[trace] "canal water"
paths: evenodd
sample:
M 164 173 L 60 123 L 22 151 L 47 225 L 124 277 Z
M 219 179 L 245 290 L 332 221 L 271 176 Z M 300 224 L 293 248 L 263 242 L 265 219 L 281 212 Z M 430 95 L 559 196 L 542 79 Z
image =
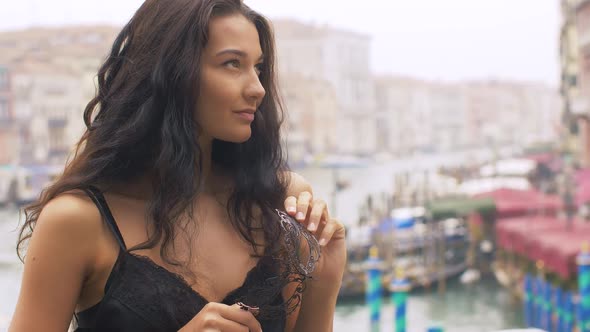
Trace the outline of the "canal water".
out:
M 484 279 L 475 284 L 467 286 L 462 285 L 456 278 L 448 281 L 445 294 L 439 294 L 436 288 L 413 291 L 408 298 L 407 311 L 407 331 L 412 332 L 425 332 L 429 326 L 436 325 L 444 327 L 444 331 L 457 332 L 489 332 L 504 329 L 523 327 L 523 313 L 520 305 L 506 290 L 502 288 L 492 279 Z M 338 303 L 334 331 L 369 331 L 369 313 L 363 299 Z M 381 332 L 394 332 L 393 323 L 394 309 L 389 300 L 384 298 L 381 317 Z
M 466 332 L 482 332 L 493 331 L 505 328 L 515 328 L 521 326 L 523 321 L 521 305 L 513 300 L 507 291 L 498 286 L 494 280 L 488 279 L 469 286 L 464 286 L 456 280 L 450 280 L 447 284 L 447 292 L 443 295 L 439 295 L 436 288 L 414 291 L 408 299 L 408 332 L 424 332 L 429 324 L 438 323 L 445 327 L 445 331 Z M 16 257 L 14 249 L 16 240 L 16 226 L 18 215 L 15 211 L 0 210 L 0 331 L 6 330 L 15 307 L 19 289 L 22 266 Z M 334 323 L 334 332 L 352 332 L 368 331 L 369 321 L 369 313 L 362 299 L 339 302 Z M 393 309 L 388 299 L 384 299 L 382 315 L 382 327 L 381 332 L 393 331 Z

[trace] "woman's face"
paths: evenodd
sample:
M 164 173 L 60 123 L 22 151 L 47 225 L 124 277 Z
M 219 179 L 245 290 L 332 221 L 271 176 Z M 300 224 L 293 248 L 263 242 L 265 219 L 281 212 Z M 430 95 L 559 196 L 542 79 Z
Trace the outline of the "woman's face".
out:
M 201 58 L 201 73 L 199 94 L 196 111 L 196 120 L 206 138 L 216 139 L 231 142 L 239 143 L 247 141 L 251 135 L 251 123 L 256 115 L 257 107 L 265 96 L 265 91 L 259 79 L 260 69 L 262 65 L 263 56 L 256 27 L 241 14 L 217 17 L 211 20 L 209 26 L 209 38 Z

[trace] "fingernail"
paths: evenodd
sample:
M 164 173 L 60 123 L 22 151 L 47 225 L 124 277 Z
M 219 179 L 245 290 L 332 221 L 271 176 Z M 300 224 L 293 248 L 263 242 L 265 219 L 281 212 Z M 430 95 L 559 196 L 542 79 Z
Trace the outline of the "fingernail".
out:
M 296 207 L 290 206 L 292 207 L 289 207 L 287 208 L 287 212 L 292 213 L 296 212 Z
M 308 226 L 308 230 L 311 231 L 315 231 L 316 229 L 316 227 L 314 223 L 310 223 Z
M 327 242 L 325 238 L 321 238 L 323 239 L 320 239 L 319 244 L 320 246 L 324 246 Z
M 298 212 L 296 215 L 296 219 L 302 221 L 300 220 L 304 220 L 304 214 L 302 212 Z

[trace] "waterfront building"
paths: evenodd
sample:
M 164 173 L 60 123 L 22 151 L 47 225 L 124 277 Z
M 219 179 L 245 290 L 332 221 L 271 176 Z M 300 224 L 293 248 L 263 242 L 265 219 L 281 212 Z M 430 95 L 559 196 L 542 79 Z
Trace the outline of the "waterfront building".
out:
M 275 29 L 280 75 L 296 75 L 301 77 L 329 83 L 335 96 L 338 115 L 335 123 L 337 132 L 337 149 L 339 153 L 362 155 L 370 155 L 377 150 L 375 129 L 376 125 L 374 90 L 372 75 L 369 66 L 370 37 L 366 35 L 325 26 L 318 26 L 290 20 L 279 20 L 273 20 Z
M 7 66 L 0 66 L 0 166 L 11 164 L 15 162 L 18 149 L 17 132 L 11 87 L 11 72 Z

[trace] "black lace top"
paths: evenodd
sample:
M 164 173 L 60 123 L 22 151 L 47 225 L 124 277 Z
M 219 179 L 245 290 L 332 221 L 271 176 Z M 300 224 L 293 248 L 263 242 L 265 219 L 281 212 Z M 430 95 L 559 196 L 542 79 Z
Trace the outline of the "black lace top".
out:
M 128 252 L 122 236 L 102 194 L 95 188 L 88 188 L 87 192 L 99 209 L 104 219 L 113 232 L 120 246 L 119 254 L 105 286 L 103 299 L 96 305 L 76 314 L 77 331 L 177 331 L 187 324 L 209 301 L 197 292 L 179 275 L 169 271 L 157 264 L 147 257 L 133 254 Z M 230 305 L 240 302 L 261 308 L 261 314 L 257 317 L 264 332 L 277 331 L 284 331 L 286 318 L 285 304 L 279 288 L 272 286 L 279 277 L 274 259 L 270 257 L 262 257 L 256 266 L 250 270 L 241 286 L 231 292 L 221 302 Z M 282 308 L 282 310 L 272 310 L 272 308 Z M 264 315 L 264 311 L 270 314 Z

